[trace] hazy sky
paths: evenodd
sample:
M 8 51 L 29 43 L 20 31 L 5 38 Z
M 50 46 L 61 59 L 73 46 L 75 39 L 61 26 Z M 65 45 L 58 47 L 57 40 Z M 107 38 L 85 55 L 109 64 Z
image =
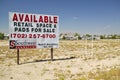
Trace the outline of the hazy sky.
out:
M 87 34 L 85 33 L 96 34 L 120 34 L 120 0 L 0 0 L 0 32 L 5 32 L 9 33 L 9 28 L 8 19 L 9 17 L 8 12 L 14 12 L 29 13 L 42 14 L 55 15 L 59 15 L 60 23 L 59 21 L 60 32 L 77 32 L 81 34 Z

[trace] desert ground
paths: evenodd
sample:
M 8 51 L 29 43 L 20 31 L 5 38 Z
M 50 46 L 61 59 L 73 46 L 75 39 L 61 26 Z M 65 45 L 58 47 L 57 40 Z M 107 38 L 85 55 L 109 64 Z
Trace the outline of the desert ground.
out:
M 54 51 L 53 55 L 54 61 L 51 61 L 50 50 L 50 48 L 40 49 L 20 49 L 20 65 L 17 65 L 17 57 L 16 59 L 17 53 L 16 55 L 17 50 L 13 49 L 9 49 L 8 40 L 0 40 L 0 80 L 120 80 L 120 39 L 115 39 L 111 40 L 105 39 L 107 40 L 93 40 L 95 41 L 87 40 L 72 40 L 74 41 L 66 40 L 60 40 L 59 44 L 59 48 L 55 48 Z

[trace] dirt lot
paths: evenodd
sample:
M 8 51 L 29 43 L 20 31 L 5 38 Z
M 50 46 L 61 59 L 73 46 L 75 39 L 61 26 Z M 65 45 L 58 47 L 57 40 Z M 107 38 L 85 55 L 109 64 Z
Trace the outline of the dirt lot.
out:
M 10 50 L 8 47 L 8 41 L 0 41 L 0 80 L 120 80 L 120 40 L 97 40 L 93 41 L 87 40 L 89 41 L 84 40 L 80 40 L 78 41 L 60 41 L 60 45 L 58 49 L 54 49 L 54 61 L 51 61 L 50 58 L 50 50 L 49 48 L 45 49 L 24 49 L 20 50 L 20 65 L 17 65 L 16 62 L 16 50 Z

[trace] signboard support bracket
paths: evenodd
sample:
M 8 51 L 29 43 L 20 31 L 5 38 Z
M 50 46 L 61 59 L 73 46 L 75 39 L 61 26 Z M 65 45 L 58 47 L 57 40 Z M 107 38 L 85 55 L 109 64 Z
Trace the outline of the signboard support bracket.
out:
M 19 49 L 17 49 L 17 63 L 19 66 Z

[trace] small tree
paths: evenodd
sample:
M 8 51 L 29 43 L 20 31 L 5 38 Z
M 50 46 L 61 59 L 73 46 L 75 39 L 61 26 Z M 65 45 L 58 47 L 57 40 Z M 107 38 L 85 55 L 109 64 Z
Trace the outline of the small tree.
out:
M 4 38 L 4 33 L 0 33 L 0 39 L 3 40 Z
M 113 35 L 112 34 L 111 39 L 116 39 L 117 37 L 116 33 L 115 35 Z
M 62 33 L 58 36 L 61 37 L 63 34 Z
M 120 35 L 117 35 L 117 39 L 120 39 Z
M 67 37 L 63 36 L 63 40 L 67 39 L 65 38 Z
M 78 41 L 79 40 L 81 39 L 80 34 L 76 33 L 75 32 L 74 37 L 78 37 Z
M 105 35 L 100 35 L 100 39 L 105 39 Z
M 92 37 L 92 35 L 88 34 L 86 34 L 86 37 Z

